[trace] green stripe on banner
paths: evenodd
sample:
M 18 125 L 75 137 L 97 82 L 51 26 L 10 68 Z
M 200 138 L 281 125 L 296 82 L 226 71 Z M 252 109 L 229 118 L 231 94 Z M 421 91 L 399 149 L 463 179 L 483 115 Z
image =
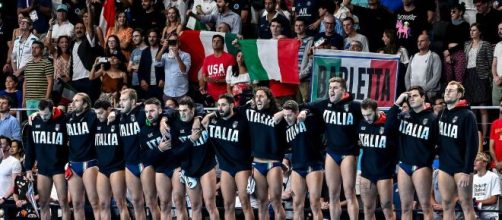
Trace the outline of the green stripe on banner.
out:
M 311 88 L 311 100 L 314 101 L 318 99 L 327 98 L 327 90 L 329 87 L 329 78 L 336 76 L 341 76 L 341 73 L 336 72 L 340 68 L 342 60 L 338 58 L 331 58 L 327 59 L 314 56 L 313 63 L 313 73 L 319 73 L 312 75 Z M 335 72 L 332 72 L 333 69 Z
M 237 35 L 235 34 L 230 33 L 226 33 L 224 37 L 225 41 L 226 49 L 227 47 L 227 52 L 235 56 L 237 55 L 238 49 L 238 48 L 233 45 L 232 42 L 237 39 Z
M 239 44 L 244 57 L 244 60 L 250 76 L 251 80 L 269 80 L 268 76 L 266 71 L 262 65 L 260 59 L 258 55 L 257 40 L 255 39 L 250 39 L 248 40 L 239 40 Z

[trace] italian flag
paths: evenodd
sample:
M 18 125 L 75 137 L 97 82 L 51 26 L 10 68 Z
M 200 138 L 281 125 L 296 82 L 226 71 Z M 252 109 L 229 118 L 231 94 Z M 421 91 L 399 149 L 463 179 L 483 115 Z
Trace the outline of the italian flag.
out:
M 298 51 L 300 47 L 300 41 L 296 39 L 251 39 L 247 40 L 239 40 L 240 49 L 242 50 L 244 58 L 251 80 L 274 80 L 279 81 L 282 83 L 295 84 L 299 84 L 298 55 Z
M 103 7 L 101 13 L 99 22 L 99 26 L 102 30 L 105 36 L 108 31 L 108 29 L 113 27 L 115 22 L 115 13 L 116 15 L 115 6 L 115 0 L 106 0 L 103 5 Z
M 229 53 L 235 55 L 237 54 L 238 49 L 232 45 L 232 41 L 233 41 L 238 37 L 234 34 L 230 33 L 225 33 L 208 31 L 204 31 L 184 30 L 179 38 L 180 42 L 180 49 L 185 52 L 189 53 L 191 57 L 191 66 L 189 72 L 189 80 L 192 82 L 198 82 L 199 72 L 202 66 L 205 57 L 214 53 L 212 46 L 212 37 L 215 35 L 220 35 L 224 37 L 225 41 L 224 50 Z

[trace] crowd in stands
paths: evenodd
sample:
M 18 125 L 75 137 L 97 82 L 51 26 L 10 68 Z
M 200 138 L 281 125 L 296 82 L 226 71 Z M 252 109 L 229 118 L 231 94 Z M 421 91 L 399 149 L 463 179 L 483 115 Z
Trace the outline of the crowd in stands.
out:
M 83 188 L 96 218 L 106 218 L 111 214 L 99 210 L 110 206 L 109 201 L 112 196 L 115 200 L 122 219 L 135 215 L 137 220 L 146 215 L 138 207 L 149 207 L 149 214 L 155 219 L 170 217 L 171 199 L 179 219 L 186 218 L 183 202 L 185 195 L 179 183 L 169 183 L 169 192 L 159 186 L 173 178 L 183 179 L 188 186 L 191 176 L 202 182 L 188 193 L 196 220 L 203 203 L 212 219 L 220 218 L 214 202 L 216 188 L 231 187 L 234 192 L 223 192 L 223 197 L 239 197 L 245 219 L 253 219 L 248 197 L 240 194 L 247 188 L 242 184 L 259 169 L 263 180 L 256 177 L 258 217 L 264 220 L 268 202 L 277 218 L 294 216 L 280 208 L 282 200 L 292 201 L 291 191 L 259 190 L 264 184 L 271 189 L 282 188 L 282 170 L 284 170 L 285 187 L 289 182 L 289 175 L 298 179 L 294 163 L 253 151 L 255 172 L 242 175 L 219 174 L 214 169 L 184 174 L 166 172 L 173 167 L 145 169 L 147 178 L 157 178 L 157 187 L 142 176 L 143 164 L 138 162 L 139 151 L 104 152 L 125 154 L 122 163 L 133 173 L 102 173 L 103 162 L 94 160 L 100 170 L 84 174 L 91 158 L 74 156 L 75 146 L 70 147 L 70 166 L 72 161 L 75 179 L 63 170 L 45 170 L 35 179 L 30 170 L 34 166 L 36 141 L 31 132 L 41 127 L 27 125 L 25 130 L 19 120 L 29 119 L 40 126 L 47 126 L 47 120 L 54 121 L 54 142 L 58 131 L 69 126 L 63 140 L 77 143 L 84 128 L 72 119 L 98 124 L 110 119 L 118 128 L 100 125 L 116 131 L 121 143 L 139 146 L 140 139 L 128 139 L 137 136 L 153 142 L 152 134 L 142 130 L 153 123 L 168 124 L 171 129 L 192 130 L 192 135 L 185 138 L 195 145 L 204 135 L 193 131 L 202 127 L 209 129 L 226 105 L 236 107 L 235 114 L 247 116 L 251 125 L 254 119 L 250 114 L 257 114 L 270 107 L 271 115 L 283 127 L 293 126 L 288 120 L 287 109 L 303 119 L 312 112 L 319 113 L 318 106 L 310 100 L 313 56 L 317 49 L 399 54 L 399 72 L 397 78 L 396 103 L 402 113 L 415 110 L 414 104 L 397 95 L 405 93 L 410 100 L 414 91 L 424 102 L 432 103 L 430 111 L 438 118 L 447 107 L 450 82 L 471 106 L 501 106 L 496 118 L 502 117 L 502 62 L 497 61 L 502 56 L 502 0 L 9 0 L 0 2 L 0 206 L 10 199 L 20 209 L 13 215 L 33 216 L 35 212 L 29 205 L 26 183 L 38 178 L 38 189 L 52 189 L 54 183 L 63 219 L 69 218 L 71 201 L 75 218 L 82 217 L 85 198 Z M 502 171 L 502 119 L 490 120 L 495 118 L 487 108 L 472 110 L 478 123 L 474 131 L 479 154 L 470 155 L 472 168 L 477 174 L 473 176 L 471 195 L 479 209 L 499 210 L 500 178 L 498 175 Z M 233 54 L 226 50 L 225 34 L 236 34 L 238 39 L 296 39 L 301 43 L 298 51 L 299 84 L 252 80 L 242 50 Z M 336 181 L 326 174 L 334 169 L 326 167 L 325 188 L 321 197 L 323 174 L 313 180 L 321 182 L 318 186 L 306 183 L 322 203 L 311 201 L 311 215 L 319 220 L 319 210 L 329 208 L 331 217 L 340 216 L 340 193 L 345 194 L 348 217 L 355 219 L 359 210 L 352 179 L 340 174 L 339 161 Z M 462 196 L 454 198 L 455 201 L 441 201 L 441 166 L 432 166 L 430 173 L 418 173 L 430 179 L 429 194 L 421 194 L 423 188 L 417 188 L 417 201 L 412 207 L 408 200 L 415 199 L 398 196 L 402 201 L 404 218 L 411 216 L 410 207 L 424 209 L 424 217 L 443 218 L 443 206 L 454 204 L 458 199 L 468 220 L 470 213 L 465 210 Z M 192 54 L 182 50 L 190 45 L 184 45 L 180 39 L 188 29 L 216 31 L 221 33 L 212 36 L 211 49 L 215 52 L 205 57 L 200 70 L 193 70 Z M 200 167 L 215 167 L 215 151 L 188 160 L 190 163 L 200 160 Z M 163 128 L 154 133 L 161 153 L 172 151 Z M 386 219 L 396 218 L 388 212 L 391 191 L 377 192 L 385 195 L 379 201 Z M 114 25 L 103 25 L 107 1 L 114 1 Z M 39 192 L 42 219 L 50 215 L 47 210 L 50 192 Z M 357 104 L 359 121 L 369 120 L 364 116 L 364 109 L 373 109 L 371 117 L 380 118 L 373 102 L 363 102 L 363 115 Z M 11 108 L 26 108 L 31 111 L 18 120 Z M 208 116 L 201 113 L 201 107 L 218 107 L 217 113 Z M 217 186 L 213 179 L 232 178 L 232 185 Z M 111 189 L 101 190 L 90 182 L 108 181 Z M 497 212 L 477 213 L 481 219 L 499 218 Z M 373 213 L 376 205 L 368 206 L 368 199 L 361 206 L 364 212 Z M 228 212 L 235 203 L 224 203 L 226 220 L 234 213 Z M 134 209 L 130 214 L 126 207 L 125 190 Z M 200 117 L 201 122 L 196 126 L 182 124 Z M 303 205 L 293 201 L 292 207 L 303 210 Z M 364 179 L 361 187 L 377 183 Z M 258 113 L 249 113 L 250 101 Z M 284 144 L 274 138 L 266 144 Z M 131 124 L 124 134 L 119 126 Z M 308 165 L 310 172 L 324 169 Z M 276 105 L 286 110 L 281 111 L 267 105 Z M 345 81 L 335 80 L 337 85 L 343 87 Z M 31 156 L 24 161 L 24 150 Z M 278 159 L 280 169 L 273 170 Z M 134 104 L 142 103 L 140 112 Z M 357 156 L 349 166 L 357 164 Z M 68 179 L 69 189 L 66 189 L 65 178 Z M 128 166 L 135 162 L 136 169 Z M 235 120 L 234 129 L 241 118 Z M 94 106 L 93 113 L 86 112 Z M 231 42 L 238 48 L 238 41 Z M 67 124 L 60 120 L 68 118 Z

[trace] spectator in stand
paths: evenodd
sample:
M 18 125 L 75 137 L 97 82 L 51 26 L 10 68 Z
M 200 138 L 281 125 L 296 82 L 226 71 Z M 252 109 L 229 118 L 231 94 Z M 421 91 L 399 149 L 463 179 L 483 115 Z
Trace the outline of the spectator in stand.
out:
M 223 22 L 221 22 L 216 28 L 216 30 L 217 32 L 228 33 L 231 31 L 230 27 L 227 23 Z
M 502 56 L 502 41 L 498 43 L 497 43 L 494 50 L 493 57 L 492 68 L 491 68 L 493 80 L 492 97 L 492 105 L 498 105 L 499 101 L 502 97 L 502 58 L 500 63 L 499 61 L 498 63 L 498 58 Z M 498 26 L 498 33 L 500 38 L 502 38 L 502 21 Z
M 230 27 L 232 33 L 236 34 L 240 34 L 241 32 L 241 19 L 239 15 L 234 12 L 229 8 L 230 0 L 217 0 L 218 12 L 219 13 L 208 15 L 201 15 L 195 14 L 191 11 L 187 12 L 189 16 L 192 15 L 203 23 L 208 23 L 212 22 L 216 24 L 216 26 L 223 22 L 227 23 Z
M 294 3 L 295 16 L 296 20 L 301 19 L 304 21 L 304 26 L 307 27 L 316 22 L 319 21 L 319 13 L 318 13 L 320 5 L 322 1 L 320 0 L 295 0 Z M 316 33 L 314 29 L 308 29 L 307 34 L 307 35 L 312 36 Z
M 490 162 L 490 155 L 481 152 L 477 154 L 474 164 L 474 170 L 476 173 L 473 178 L 472 194 L 474 199 L 475 206 L 477 206 L 480 212 L 478 214 L 478 219 L 498 219 L 498 213 L 494 211 L 498 210 L 498 201 L 501 194 L 501 189 L 499 176 L 491 171 L 487 170 Z
M 57 44 L 56 48 L 51 46 L 48 48 L 51 54 L 53 59 L 54 69 L 54 84 L 52 94 L 53 99 L 56 100 L 56 103 L 66 105 L 70 103 L 66 102 L 61 103 L 61 97 L 64 87 L 63 83 L 67 83 L 70 79 L 71 59 L 71 54 L 69 48 L 70 38 L 64 34 L 57 39 Z M 67 97 L 68 99 L 73 98 L 71 97 Z
M 345 50 L 357 52 L 363 52 L 363 48 L 364 48 L 362 43 L 361 42 L 356 40 L 353 40 L 349 43 L 349 47 Z
M 21 140 L 12 140 L 11 145 L 10 151 L 10 155 L 14 157 L 22 163 L 20 164 L 24 164 L 24 149 Z
M 192 9 L 191 8 L 192 13 L 199 15 L 208 15 L 217 14 L 218 10 L 217 4 L 215 0 L 194 0 L 193 4 Z
M 417 47 L 419 51 L 415 55 L 411 57 L 410 62 L 407 69 L 405 77 L 405 82 L 406 90 L 414 86 L 419 86 L 423 88 L 426 94 L 426 97 L 429 99 L 435 96 L 440 93 L 440 89 L 441 67 L 442 69 L 441 60 L 439 55 L 429 49 L 430 43 L 428 35 L 423 34 L 418 37 Z
M 137 17 L 135 17 L 136 21 L 135 23 L 136 27 L 143 28 L 146 30 L 153 28 L 160 29 L 164 27 L 165 25 L 165 17 L 163 13 L 156 7 L 154 7 L 155 1 L 153 0 L 141 0 L 141 3 L 142 9 L 139 13 Z
M 439 96 L 435 98 L 433 102 L 433 110 L 436 115 L 436 116 L 440 116 L 441 112 L 446 108 L 446 104 L 443 97 L 441 96 Z
M 374 52 L 383 47 L 384 45 L 382 41 L 380 41 L 381 36 L 380 33 L 382 33 L 387 29 L 394 28 L 395 22 L 395 17 L 384 7 L 380 4 L 379 0 L 368 0 L 368 6 L 367 8 L 355 5 L 353 5 L 352 9 L 352 13 L 359 18 L 359 24 L 360 28 L 358 32 L 367 37 L 368 41 L 372 43 L 369 46 L 369 51 Z
M 242 34 L 244 38 L 253 38 L 255 37 L 251 37 L 255 32 L 254 28 L 251 25 L 251 1 L 247 0 L 233 0 L 230 4 L 229 8 L 234 12 L 240 16 L 241 20 L 241 24 Z
M 30 18 L 23 18 L 20 23 L 19 29 L 21 33 L 21 35 L 17 37 L 14 41 L 13 46 L 11 57 L 13 74 L 18 78 L 24 70 L 25 65 L 33 59 L 31 47 L 33 42 L 39 39 L 32 32 L 32 22 Z
M 236 64 L 228 67 L 226 75 L 227 93 L 233 95 L 234 99 L 234 105 L 237 106 L 244 105 L 252 96 L 251 85 L 251 81 L 248 72 L 248 70 L 244 62 L 243 54 L 240 50 L 236 55 Z
M 287 38 L 287 36 L 283 35 L 283 29 L 284 29 L 282 24 L 278 19 L 274 18 L 272 20 L 270 24 L 270 32 L 272 35 L 272 39 L 276 39 Z
M 170 33 L 176 33 L 179 35 L 183 29 L 184 28 L 182 22 L 181 24 L 181 19 L 179 10 L 175 7 L 171 7 L 166 10 L 166 25 L 163 30 L 162 35 L 162 39 L 166 39 Z
M 92 24 L 88 27 L 92 27 L 95 34 L 94 36 L 96 37 L 98 41 L 96 42 L 99 46 L 104 47 L 105 47 L 105 40 L 104 36 L 106 32 L 101 29 L 101 27 L 93 24 L 94 18 L 91 16 L 95 16 L 91 13 L 89 13 L 89 10 L 91 9 L 87 9 L 83 12 L 82 19 L 77 21 L 75 24 L 81 23 L 86 24 Z
M 464 79 L 465 87 L 465 99 L 472 105 L 490 105 L 491 101 L 491 70 L 493 58 L 493 49 L 489 41 L 484 41 L 482 29 L 479 23 L 471 24 L 470 32 L 471 40 L 464 43 L 464 52 L 466 56 L 467 67 Z M 488 134 L 488 109 L 480 109 L 482 130 L 482 135 L 487 136 Z
M 33 21 L 34 33 L 38 36 L 47 32 L 49 25 L 48 21 L 51 16 L 52 8 L 52 4 L 50 0 L 17 0 L 17 13 L 30 14 L 30 17 Z
M 131 54 L 127 68 L 128 74 L 129 72 L 128 78 L 132 80 L 128 83 L 131 87 L 139 93 L 143 92 L 142 91 L 140 85 L 138 74 L 139 63 L 140 61 L 142 52 L 147 46 L 144 40 L 144 35 L 142 30 L 140 29 L 135 29 L 132 35 L 132 41 L 135 48 L 134 49 Z M 138 96 L 143 97 L 142 93 Z
M 399 72 L 397 82 L 397 95 L 403 92 L 406 90 L 405 85 L 405 75 L 408 64 L 410 60 L 409 59 L 408 51 L 406 48 L 397 45 L 397 41 L 396 34 L 395 30 L 391 29 L 387 29 L 383 32 L 382 41 L 385 46 L 382 48 L 378 49 L 378 53 L 392 54 L 396 54 L 400 55 Z
M 156 97 L 160 99 L 162 96 L 162 90 L 164 87 L 164 72 L 162 68 L 155 66 L 155 59 L 160 49 L 159 46 L 158 33 L 156 29 L 151 29 L 147 31 L 148 41 L 148 47 L 142 51 L 140 60 L 138 68 L 138 77 L 139 75 L 141 89 L 145 96 L 144 98 L 151 97 Z
M 400 46 L 403 46 L 409 50 L 411 55 L 417 52 L 415 45 L 419 36 L 423 33 L 425 33 L 430 29 L 430 25 L 427 20 L 427 15 L 425 11 L 422 11 L 417 8 L 414 3 L 415 0 L 403 0 L 403 7 L 396 12 L 396 24 L 395 26 L 397 34 L 397 38 Z
M 335 20 L 336 18 L 331 15 L 326 15 L 325 17 L 324 15 L 325 32 L 320 33 L 315 37 L 315 41 L 314 45 L 320 45 L 326 43 L 326 46 L 331 49 L 343 49 L 343 37 L 334 31 L 335 24 Z
M 474 0 L 477 12 L 476 17 L 476 23 L 482 24 L 484 29 L 480 31 L 484 32 L 484 39 L 492 44 L 496 44 L 499 40 L 497 32 L 497 28 L 498 24 L 502 21 L 502 12 L 499 11 L 492 8 L 491 6 L 492 0 Z
M 224 51 L 224 40 L 223 36 L 219 35 L 214 35 L 212 39 L 212 46 L 214 53 L 206 57 L 204 60 L 202 68 L 202 73 L 203 77 L 199 80 L 199 89 L 202 94 L 209 94 L 215 101 L 218 100 L 219 96 L 227 92 L 226 75 L 228 68 L 236 64 L 235 59 L 231 54 Z
M 319 20 L 309 26 L 309 30 L 310 29 L 318 28 L 318 32 L 321 33 L 326 31 L 326 25 L 324 21 L 324 18 L 329 16 L 333 16 L 335 9 L 335 3 L 334 3 L 330 1 L 321 1 L 319 9 Z M 335 17 L 335 26 L 334 28 L 335 32 L 342 36 L 345 34 L 343 30 L 343 28 L 342 21 Z
M 497 119 L 493 121 L 491 125 L 489 146 L 489 150 L 492 160 L 492 167 L 498 171 L 498 173 L 501 173 L 502 169 L 502 98 L 501 98 L 498 103 L 499 109 L 499 116 Z
M 24 71 L 23 94 L 23 106 L 29 108 L 36 108 L 40 99 L 46 99 L 50 98 L 53 86 L 53 82 L 54 68 L 53 64 L 47 59 L 42 57 L 42 53 L 44 49 L 43 43 L 39 41 L 35 41 L 32 45 L 32 52 L 33 60 L 26 64 Z
M 112 106 L 117 107 L 120 93 L 123 89 L 127 88 L 127 75 L 120 66 L 124 66 L 123 59 L 120 54 L 116 54 L 106 58 L 106 62 L 100 62 L 99 58 L 97 58 L 89 76 L 89 80 L 95 80 L 99 78 L 101 82 L 101 93 L 99 99 L 106 100 L 111 103 Z
M 163 100 L 165 101 L 169 98 L 179 99 L 187 94 L 189 85 L 188 82 L 188 72 L 190 68 L 191 62 L 191 58 L 189 54 L 179 49 L 179 36 L 175 33 L 171 33 L 164 42 L 163 46 L 161 50 L 156 57 L 156 66 L 164 66 L 165 81 L 166 83 L 163 89 Z M 167 49 L 168 53 L 165 53 Z
M 283 27 L 282 34 L 286 36 L 290 36 L 290 28 L 289 21 L 286 16 L 277 11 L 276 8 L 277 0 L 264 0 L 265 9 L 259 19 L 258 36 L 262 39 L 268 39 L 272 38 L 272 34 L 270 30 L 270 27 L 273 19 L 277 20 L 281 23 Z
M 469 38 L 469 25 L 463 18 L 465 11 L 465 4 L 456 4 L 451 7 L 451 20 L 448 25 L 446 29 L 446 33 L 447 33 L 444 45 L 446 47 L 443 53 L 444 61 L 444 71 L 446 83 L 453 80 L 460 82 L 464 82 L 464 78 L 466 65 L 466 60 L 464 50 L 464 44 Z
M 118 36 L 116 37 L 121 40 L 116 42 L 118 43 L 120 42 L 120 47 L 122 54 L 124 54 L 127 61 L 130 57 L 130 50 L 132 38 L 133 29 L 128 25 L 126 16 L 125 12 L 121 11 L 117 12 L 114 26 L 108 29 L 106 36 L 106 38 L 108 38 L 113 35 Z
M 10 99 L 6 96 L 0 96 L 0 135 L 15 140 L 21 140 L 21 130 L 19 121 L 14 117 L 10 114 L 10 106 L 11 108 Z
M 314 38 L 306 34 L 306 23 L 304 19 L 300 17 L 301 18 L 297 18 L 294 24 L 294 30 L 296 34 L 296 38 L 301 41 L 301 44 L 298 53 L 298 63 L 300 83 L 299 90 L 299 94 L 298 92 L 300 103 L 306 102 L 310 100 L 310 84 L 312 72 L 312 62 L 313 60 L 311 56 Z
M 65 36 L 73 37 L 74 25 L 68 21 L 67 16 L 68 10 L 68 6 L 64 4 L 60 4 L 57 8 L 56 13 L 56 19 L 52 18 L 49 22 L 50 27 L 46 38 L 49 42 L 53 42 L 57 40 L 60 36 L 67 35 Z
M 22 95 L 22 91 L 17 89 L 18 81 L 19 83 L 18 78 L 12 75 L 8 75 L 6 76 L 5 85 L 5 90 L 0 91 L 0 96 L 5 96 L 9 98 L 10 100 L 11 105 L 15 108 L 22 108 L 22 99 L 23 101 Z
M 345 39 L 344 40 L 344 45 L 345 43 L 344 49 L 348 49 L 350 47 L 350 43 L 354 41 L 359 41 L 362 45 L 362 51 L 367 52 L 369 52 L 369 46 L 367 38 L 363 35 L 358 33 L 357 32 L 354 28 L 354 19 L 351 17 L 346 17 L 343 21 L 343 28 L 346 35 Z
M 14 22 L 6 22 L 7 20 L 5 18 L 5 13 L 0 10 L 0 42 L 2 42 L 0 45 L 0 67 L 2 67 L 3 74 L 4 73 L 11 73 L 12 69 L 10 65 L 11 62 L 10 55 L 12 49 L 12 45 L 13 39 L 15 39 L 14 35 L 15 31 L 13 31 L 14 27 Z
M 119 37 L 115 35 L 111 35 L 107 37 L 106 46 L 104 51 L 104 55 L 107 57 L 113 56 L 114 55 L 118 55 L 120 59 L 121 58 L 123 62 L 125 61 L 127 62 L 125 57 L 121 50 L 120 46 L 121 42 Z
M 181 23 L 184 24 L 186 23 L 186 14 L 189 1 L 169 0 L 163 0 L 164 8 L 166 11 L 170 8 L 173 7 L 179 10 Z
M 409 63 L 410 59 L 409 60 L 408 50 L 404 47 L 398 45 L 395 31 L 391 29 L 386 29 L 383 33 L 383 34 L 381 39 L 384 45 L 385 46 L 377 50 L 379 53 L 390 54 L 396 54 L 400 55 L 400 63 L 406 65 Z
M 22 167 L 20 161 L 14 157 L 10 155 L 10 149 L 11 141 L 8 137 L 2 136 L 0 138 L 0 147 L 3 152 L 3 157 L 0 166 L 0 205 L 4 204 L 9 197 L 14 193 L 14 185 L 16 177 L 22 173 Z
M 100 34 L 93 25 L 91 12 L 88 4 L 88 12 L 84 13 L 84 17 L 83 21 L 80 21 L 75 24 L 75 37 L 70 46 L 71 56 L 71 62 L 72 66 L 70 70 L 70 79 L 71 85 L 75 88 L 77 92 L 87 92 L 90 96 L 92 100 L 96 100 L 99 94 L 99 90 L 96 90 L 97 85 L 93 82 L 89 80 L 89 74 L 95 59 L 98 56 L 100 48 L 96 46 L 96 37 Z

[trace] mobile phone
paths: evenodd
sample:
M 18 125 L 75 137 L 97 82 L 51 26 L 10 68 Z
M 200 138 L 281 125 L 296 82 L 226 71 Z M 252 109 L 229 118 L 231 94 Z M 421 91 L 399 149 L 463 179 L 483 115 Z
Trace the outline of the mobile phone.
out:
M 168 40 L 168 44 L 169 46 L 173 46 L 177 45 L 177 40 Z
M 109 60 L 105 57 L 99 57 L 98 59 L 98 63 L 107 63 L 108 61 Z

